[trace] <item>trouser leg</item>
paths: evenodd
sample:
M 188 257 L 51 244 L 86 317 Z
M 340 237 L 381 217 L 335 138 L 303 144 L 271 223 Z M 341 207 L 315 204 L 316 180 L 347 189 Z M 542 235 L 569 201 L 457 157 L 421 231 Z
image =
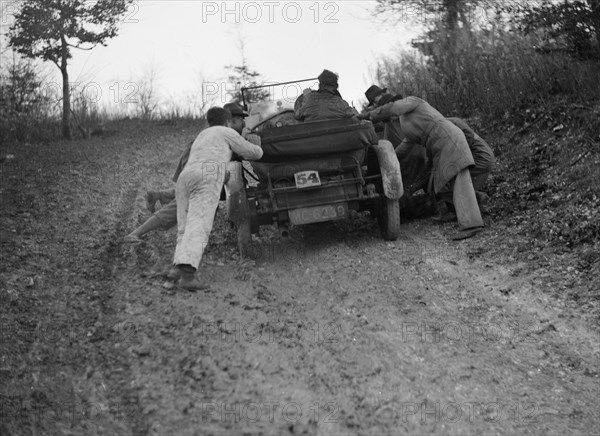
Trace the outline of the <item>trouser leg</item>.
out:
M 483 172 L 475 172 L 475 176 L 472 170 L 470 170 L 470 174 L 477 201 L 480 208 L 483 206 L 482 201 L 487 202 L 487 196 L 483 190 L 487 179 L 489 175 L 489 171 Z M 444 201 L 450 210 L 454 210 L 453 203 L 453 198 L 454 194 L 453 189 L 454 181 L 452 181 L 442 189 L 437 195 L 438 199 Z
M 147 219 L 144 223 L 134 230 L 130 235 L 138 237 L 142 236 L 147 233 L 153 230 L 163 227 L 164 223 L 159 219 L 155 216 L 151 216 L 151 217 Z
M 457 174 L 454 181 L 453 194 L 453 202 L 456 210 L 457 218 L 461 230 L 479 227 L 483 227 L 483 222 L 468 168 L 464 169 Z
M 154 216 L 162 222 L 162 226 L 165 230 L 171 228 L 177 224 L 177 203 L 175 199 L 174 199 L 155 212 Z
M 171 189 L 158 191 L 157 192 L 158 201 L 164 206 L 172 201 L 176 198 L 175 190 L 176 189 L 172 188 Z
M 212 228 L 222 186 L 222 180 L 212 179 L 206 179 L 198 181 L 183 176 L 188 175 L 183 172 L 177 185 L 176 196 L 178 207 L 178 241 L 174 258 L 174 265 L 190 265 L 194 268 L 198 268 Z
M 181 243 L 185 230 L 187 220 L 188 208 L 188 203 L 189 191 L 188 187 L 183 178 L 179 178 L 176 188 L 176 193 L 177 237 L 177 247 Z

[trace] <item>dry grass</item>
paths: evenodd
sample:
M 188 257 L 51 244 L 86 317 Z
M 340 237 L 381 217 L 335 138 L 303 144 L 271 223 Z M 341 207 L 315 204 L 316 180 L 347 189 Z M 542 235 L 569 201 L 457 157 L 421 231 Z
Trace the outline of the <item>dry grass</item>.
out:
M 536 104 L 555 94 L 568 94 L 575 100 L 600 97 L 600 89 L 597 83 L 597 72 L 600 68 L 599 62 L 589 61 L 576 61 L 564 53 L 541 54 L 534 50 L 535 36 L 525 37 L 508 32 L 497 31 L 479 34 L 476 39 L 462 35 L 456 49 L 438 53 L 431 57 L 426 57 L 415 51 L 401 51 L 397 55 L 381 59 L 376 69 L 375 80 L 398 94 L 421 96 L 447 116 L 454 115 L 464 117 L 480 116 L 488 120 L 499 119 L 519 110 L 524 106 Z

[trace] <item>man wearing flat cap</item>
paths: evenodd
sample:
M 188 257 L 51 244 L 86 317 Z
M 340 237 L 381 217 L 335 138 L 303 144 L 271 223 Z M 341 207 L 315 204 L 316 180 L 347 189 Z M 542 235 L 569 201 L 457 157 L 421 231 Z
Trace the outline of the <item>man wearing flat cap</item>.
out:
M 140 237 L 149 232 L 160 228 L 167 230 L 177 224 L 177 206 L 175 198 L 175 188 L 157 191 L 149 190 L 146 194 L 146 206 L 148 210 L 152 214 L 145 222 L 124 238 L 126 242 L 131 242 L 136 243 L 141 241 Z M 231 128 L 241 135 L 245 126 L 245 119 L 248 115 L 239 104 L 235 102 L 231 102 L 222 106 L 231 113 Z M 187 145 L 179 161 L 177 168 L 172 180 L 176 183 L 189 158 L 190 151 L 193 141 L 190 141 Z M 157 202 L 161 203 L 161 207 L 158 211 L 155 208 Z
M 294 110 L 294 115 L 297 120 L 306 122 L 331 119 L 349 118 L 358 115 L 358 112 L 347 103 L 341 96 L 338 90 L 338 75 L 326 69 L 318 76 L 319 84 L 319 88 L 316 92 L 308 89 L 296 100 Z
M 231 128 L 231 111 L 220 107 L 212 107 L 206 114 L 208 127 L 201 131 L 192 144 L 187 162 L 177 181 L 176 190 L 177 214 L 177 242 L 173 262 L 174 267 L 172 279 L 179 277 L 177 284 L 179 288 L 191 291 L 204 290 L 209 287 L 208 283 L 200 281 L 195 277 L 209 239 L 220 196 L 226 177 L 226 168 L 234 153 L 248 160 L 258 160 L 264 155 L 261 147 L 248 141 Z

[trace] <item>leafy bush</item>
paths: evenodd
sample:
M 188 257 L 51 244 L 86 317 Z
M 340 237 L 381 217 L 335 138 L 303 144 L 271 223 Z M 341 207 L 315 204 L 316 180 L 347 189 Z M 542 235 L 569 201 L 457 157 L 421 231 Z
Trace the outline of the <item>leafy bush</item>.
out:
M 595 0 L 554 3 L 547 1 L 537 7 L 526 3 L 523 10 L 517 10 L 516 18 L 513 20 L 526 34 L 541 31 L 544 36 L 543 42 L 537 49 L 542 52 L 548 52 L 560 50 L 564 50 L 572 56 L 581 59 L 593 59 L 600 60 L 600 2 Z

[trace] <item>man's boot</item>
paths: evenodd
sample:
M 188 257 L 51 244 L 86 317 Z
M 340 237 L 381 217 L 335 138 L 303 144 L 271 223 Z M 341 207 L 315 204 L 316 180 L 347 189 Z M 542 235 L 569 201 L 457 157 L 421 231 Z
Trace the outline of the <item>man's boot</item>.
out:
M 189 265 L 177 265 L 177 269 L 178 269 L 180 273 L 180 277 L 177 283 L 178 287 L 192 292 L 206 290 L 210 289 L 210 285 L 209 285 L 198 280 L 195 275 L 196 269 Z
M 442 200 L 441 205 L 437 204 L 437 210 L 436 214 L 431 218 L 436 223 L 440 224 L 457 221 L 457 217 L 456 212 L 454 206 L 450 203 Z
M 179 269 L 175 266 L 171 264 L 165 266 L 158 271 L 155 270 L 152 274 L 153 277 L 159 277 L 175 282 L 181 277 L 181 273 Z

